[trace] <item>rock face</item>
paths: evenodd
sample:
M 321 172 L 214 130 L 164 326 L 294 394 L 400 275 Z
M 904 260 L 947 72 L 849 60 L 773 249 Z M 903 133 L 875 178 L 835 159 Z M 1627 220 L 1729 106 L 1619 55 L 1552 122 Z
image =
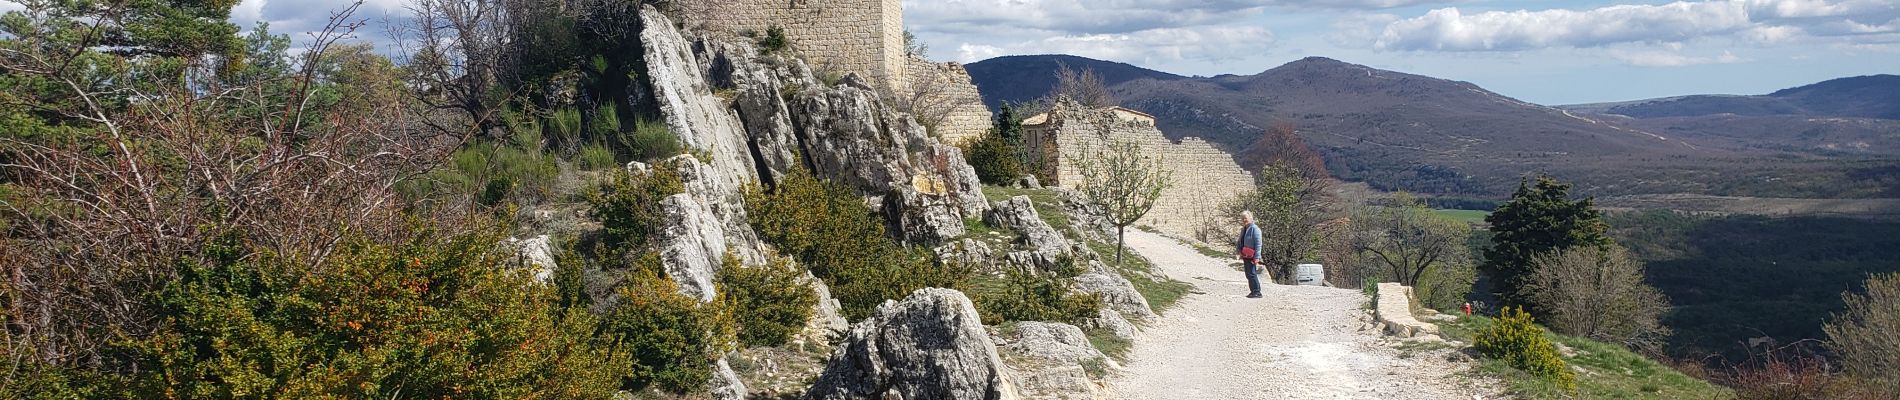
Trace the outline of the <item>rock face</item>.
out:
M 986 207 L 974 172 L 959 150 L 930 137 L 923 126 L 910 116 L 892 109 L 873 88 L 851 74 L 836 83 L 823 82 L 805 62 L 784 55 L 764 54 L 745 41 L 725 40 L 708 35 L 681 35 L 658 13 L 643 7 L 642 18 L 648 29 L 642 35 L 649 65 L 669 64 L 653 69 L 654 93 L 676 134 L 699 136 L 687 144 L 713 154 L 713 170 L 752 177 L 769 186 L 795 169 L 804 168 L 818 176 L 853 187 L 879 207 L 893 229 L 913 243 L 936 243 L 964 234 L 963 219 L 976 216 Z
M 713 280 L 722 263 L 727 246 L 724 233 L 712 211 L 689 195 L 683 193 L 667 197 L 661 201 L 661 210 L 667 217 L 657 237 L 661 259 L 668 276 L 678 283 L 681 292 L 705 302 L 713 300 L 716 294 L 713 284 Z
M 834 353 L 824 372 L 807 394 L 810 399 L 834 400 L 853 399 L 977 399 L 994 400 L 1019 398 L 1009 369 L 1002 363 L 971 302 L 961 293 L 954 290 L 930 288 L 918 290 L 901 302 L 886 302 L 871 318 L 856 324 Z
M 1091 379 L 1091 375 L 1105 373 L 1114 366 L 1114 362 L 1092 346 L 1088 338 L 1080 328 L 1069 324 L 1038 322 L 1020 322 L 1000 335 L 999 340 L 1004 359 L 1019 373 L 1020 389 L 1025 398 L 1042 399 L 1095 399 L 1108 397 Z
M 514 246 L 516 256 L 510 262 L 515 267 L 531 276 L 536 282 L 545 283 L 551 282 L 554 272 L 558 267 L 552 249 L 549 235 L 541 235 L 524 240 L 510 238 L 508 244 Z

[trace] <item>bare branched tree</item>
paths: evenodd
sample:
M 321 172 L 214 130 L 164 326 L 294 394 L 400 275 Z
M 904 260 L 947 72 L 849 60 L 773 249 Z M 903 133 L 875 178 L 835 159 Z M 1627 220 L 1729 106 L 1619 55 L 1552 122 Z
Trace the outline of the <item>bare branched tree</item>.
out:
M 1065 96 L 1071 100 L 1090 108 L 1108 107 L 1118 105 L 1111 92 L 1107 87 L 1102 77 L 1092 69 L 1075 70 L 1064 64 L 1057 72 L 1054 91 L 1050 94 L 1050 99 L 1059 98 Z
M 391 28 L 410 76 L 405 80 L 420 94 L 419 99 L 434 109 L 459 111 L 485 134 L 499 125 L 499 112 L 509 95 L 501 92 L 508 69 L 509 40 L 518 26 L 512 18 L 511 5 L 520 6 L 536 5 L 532 0 L 411 0 L 407 6 L 414 19 Z M 446 132 L 461 128 L 451 125 L 435 127 Z
M 1627 345 L 1636 348 L 1653 350 L 1670 331 L 1661 324 L 1661 317 L 1669 307 L 1668 299 L 1657 289 L 1644 282 L 1644 266 L 1620 246 L 1612 245 L 1580 246 L 1536 257 L 1528 283 L 1523 289 L 1527 299 L 1544 312 L 1543 319 L 1547 325 L 1557 332 Z
M 7 262 L 4 272 L 8 338 L 12 357 L 31 357 L 49 365 L 115 365 L 104 350 L 111 341 L 148 334 L 158 323 L 142 295 L 175 277 L 174 265 L 203 257 L 200 247 L 220 231 L 244 231 L 249 242 L 316 269 L 351 231 L 373 237 L 403 223 L 393 186 L 441 158 L 461 140 L 418 130 L 421 119 L 406 106 L 394 76 L 361 77 L 330 54 L 362 22 L 351 18 L 360 1 L 337 11 L 288 70 L 259 72 L 252 79 L 234 80 L 213 63 L 185 66 L 179 79 L 151 78 L 141 69 L 166 65 L 129 63 L 130 69 L 98 68 L 127 60 L 97 52 L 96 38 L 38 37 L 60 31 L 11 32 L 16 40 L 44 45 L 0 47 L 0 74 L 17 81 L 42 82 L 47 90 L 6 96 L 7 106 L 38 110 L 35 131 L 0 136 L 0 181 L 8 188 L 0 203 Z M 331 85 L 358 95 L 320 106 L 313 93 L 318 85 Z
M 900 111 L 911 113 L 918 122 L 937 134 L 936 130 L 960 105 L 976 103 L 981 100 L 968 96 L 959 96 L 949 90 L 952 80 L 947 74 L 936 71 L 933 65 L 932 70 L 919 74 L 912 74 L 908 91 L 897 101 Z
M 1436 215 L 1418 199 L 1401 192 L 1390 205 L 1364 208 L 1356 211 L 1353 221 L 1359 227 L 1354 234 L 1354 247 L 1369 262 L 1383 269 L 1391 280 L 1409 286 L 1418 286 L 1422 277 L 1429 268 L 1458 265 L 1468 268 L 1470 255 L 1466 243 L 1471 231 L 1470 225 Z
M 1069 161 L 1075 165 L 1082 179 L 1078 188 L 1081 195 L 1089 202 L 1101 206 L 1107 214 L 1108 222 L 1116 227 L 1116 263 L 1121 264 L 1126 227 L 1134 224 L 1152 210 L 1163 191 L 1172 185 L 1172 175 L 1161 158 L 1144 154 L 1140 144 L 1132 141 L 1113 142 L 1103 150 L 1087 149 Z

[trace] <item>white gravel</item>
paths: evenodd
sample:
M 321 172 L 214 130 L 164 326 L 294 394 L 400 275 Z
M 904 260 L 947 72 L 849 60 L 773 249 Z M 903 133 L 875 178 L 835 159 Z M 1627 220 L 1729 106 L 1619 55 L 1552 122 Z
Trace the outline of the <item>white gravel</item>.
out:
M 1139 334 L 1123 371 L 1110 379 L 1109 387 L 1115 396 L 1128 399 L 1475 399 L 1497 397 L 1496 383 L 1470 377 L 1470 363 L 1446 361 L 1452 350 L 1425 351 L 1402 359 L 1396 343 L 1381 337 L 1363 319 L 1364 296 L 1356 290 L 1263 284 L 1264 299 L 1247 299 L 1245 277 L 1227 264 L 1231 261 L 1209 258 L 1170 238 L 1147 232 L 1128 232 L 1128 246 L 1152 260 L 1167 276 L 1196 285 L 1199 293 L 1189 295 Z

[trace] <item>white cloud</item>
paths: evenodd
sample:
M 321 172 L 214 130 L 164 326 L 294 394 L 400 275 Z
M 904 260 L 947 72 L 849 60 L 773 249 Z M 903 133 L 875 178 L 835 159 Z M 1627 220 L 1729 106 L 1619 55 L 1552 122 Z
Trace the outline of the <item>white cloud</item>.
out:
M 1093 58 L 1153 64 L 1183 61 L 1200 61 L 1209 62 L 1235 59 L 1260 54 L 1274 43 L 1274 34 L 1265 28 L 1237 26 L 1211 26 L 1186 28 L 1159 28 L 1126 33 L 1051 36 L 1046 38 L 995 45 L 963 43 L 958 48 L 958 58 L 965 63 L 1008 54 L 1067 54 Z
M 1691 56 L 1672 51 L 1659 51 L 1655 50 L 1637 51 L 1614 50 L 1609 52 L 1609 56 L 1633 66 L 1644 67 L 1677 67 L 1708 64 L 1724 64 L 1744 62 L 1747 60 L 1726 51 L 1719 55 L 1713 56 Z
M 2 0 L 0 0 L 0 12 L 23 10 L 24 6 L 14 2 Z
M 1597 47 L 1622 43 L 1651 43 L 1680 42 L 1708 38 L 1731 38 L 1760 44 L 1789 42 L 1809 34 L 1824 36 L 1847 36 L 1900 31 L 1900 3 L 1889 0 L 1716 0 L 1708 1 L 1681 1 L 1657 5 L 1618 5 L 1582 10 L 1565 9 L 1497 11 L 1465 13 L 1455 7 L 1432 10 L 1421 16 L 1397 20 L 1384 25 L 1370 47 L 1385 51 L 1514 51 L 1558 47 Z M 1859 21 L 1898 21 L 1875 25 L 1854 22 Z
M 1621 5 L 1581 11 L 1559 9 L 1538 11 L 1500 11 L 1466 14 L 1455 8 L 1435 9 L 1422 16 L 1400 20 L 1387 25 L 1372 45 L 1379 50 L 1506 51 L 1554 47 L 1594 47 L 1613 43 L 1679 41 L 1711 34 L 1739 31 L 1750 26 L 1745 8 L 1737 2 L 1679 2 L 1660 5 Z

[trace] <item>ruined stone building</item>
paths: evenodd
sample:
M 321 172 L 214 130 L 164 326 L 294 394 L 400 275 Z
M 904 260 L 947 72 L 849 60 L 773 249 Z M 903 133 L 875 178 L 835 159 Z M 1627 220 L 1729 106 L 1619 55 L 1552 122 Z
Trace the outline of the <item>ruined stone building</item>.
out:
M 893 102 L 909 105 L 914 115 L 935 134 L 951 144 L 978 135 L 990 128 L 991 118 L 967 72 L 961 65 L 953 63 L 935 63 L 910 54 L 904 35 L 902 0 L 704 0 L 682 9 L 689 23 L 716 30 L 762 35 L 774 28 L 781 29 L 790 43 L 790 48 L 817 69 L 839 74 L 854 73 L 878 83 Z
M 1121 107 L 1089 108 L 1063 99 L 1049 112 L 1024 119 L 1025 145 L 1032 155 L 1031 162 L 1053 181 L 1048 185 L 1075 188 L 1083 179 L 1073 160 L 1084 157 L 1096 157 L 1112 143 L 1131 142 L 1138 144 L 1144 153 L 1159 158 L 1172 177 L 1173 185 L 1163 192 L 1156 205 L 1138 224 L 1151 226 L 1177 237 L 1195 237 L 1195 231 L 1210 222 L 1229 223 L 1236 217 L 1218 215 L 1220 206 L 1254 187 L 1254 176 L 1238 165 L 1230 154 L 1199 138 L 1169 139 L 1156 127 L 1153 115 Z

